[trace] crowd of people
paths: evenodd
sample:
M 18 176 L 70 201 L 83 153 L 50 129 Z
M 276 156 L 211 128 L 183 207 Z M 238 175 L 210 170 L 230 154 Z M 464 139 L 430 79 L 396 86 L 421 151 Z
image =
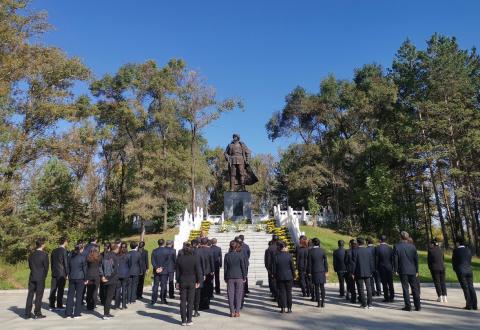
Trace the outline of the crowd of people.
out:
M 221 294 L 220 283 L 220 270 L 223 266 L 223 279 L 226 283 L 228 303 L 231 317 L 239 317 L 248 293 L 248 276 L 250 249 L 240 234 L 230 242 L 228 251 L 222 258 L 222 251 L 215 238 L 210 239 L 202 232 L 200 237 L 184 244 L 178 252 L 174 249 L 172 241 L 158 240 L 158 247 L 152 251 L 150 260 L 144 242 L 130 242 L 129 246 L 120 240 L 105 243 L 101 253 L 96 237 L 91 238 L 87 244 L 80 240 L 69 253 L 67 238 L 61 238 L 58 247 L 51 252 L 50 258 L 44 250 L 46 239 L 37 239 L 36 249 L 29 257 L 30 272 L 25 317 L 37 319 L 46 317 L 41 313 L 41 305 L 47 274 L 51 265 L 52 276 L 49 303 L 50 310 L 64 310 L 65 318 L 80 318 L 83 309 L 92 310 L 103 304 L 103 319 L 112 319 L 111 309 L 123 310 L 143 297 L 145 277 L 151 264 L 153 276 L 151 304 L 168 304 L 167 297 L 174 299 L 176 287 L 180 295 L 180 315 L 182 325 L 192 325 L 192 318 L 201 316 L 199 311 L 209 309 L 214 294 Z M 371 238 L 351 239 L 347 250 L 344 241 L 338 241 L 338 248 L 333 253 L 333 267 L 338 277 L 340 295 L 353 304 L 359 303 L 365 309 L 373 308 L 373 296 L 379 296 L 383 293 L 383 303 L 393 302 L 395 297 L 393 282 L 394 273 L 398 275 L 402 285 L 405 312 L 412 310 L 410 291 L 413 297 L 413 304 L 416 311 L 421 311 L 418 252 L 407 232 L 401 232 L 399 241 L 393 248 L 387 244 L 387 237 L 381 236 L 376 247 Z M 286 243 L 274 234 L 265 251 L 265 265 L 268 275 L 268 283 L 272 298 L 277 302 L 280 313 L 292 313 L 292 288 L 297 274 L 303 297 L 308 297 L 322 309 L 325 305 L 325 290 L 329 269 L 327 255 L 318 238 L 309 239 L 305 236 L 300 237 L 294 261 Z M 452 256 L 452 264 L 464 293 L 467 309 L 477 309 L 477 299 L 473 285 L 472 254 L 460 237 Z M 428 264 L 436 290 L 439 302 L 447 303 L 444 254 L 435 238 L 428 251 Z M 64 289 L 68 279 L 68 290 L 66 304 L 64 308 Z

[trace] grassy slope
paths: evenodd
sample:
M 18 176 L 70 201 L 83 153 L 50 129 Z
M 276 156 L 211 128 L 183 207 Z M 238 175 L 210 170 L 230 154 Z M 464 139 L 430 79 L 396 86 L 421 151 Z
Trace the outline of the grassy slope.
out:
M 309 238 L 316 237 L 320 239 L 322 247 L 326 250 L 328 257 L 330 273 L 329 276 L 329 280 L 333 282 L 337 282 L 336 274 L 333 273 L 333 266 L 332 253 L 337 247 L 338 240 L 343 239 L 347 244 L 351 237 L 337 233 L 330 229 L 317 227 L 301 226 L 301 231 Z M 419 251 L 420 277 L 422 282 L 430 282 L 432 281 L 430 273 L 428 269 L 427 260 L 427 251 Z M 457 282 L 457 279 L 451 265 L 451 253 L 445 254 L 446 278 L 447 282 Z M 480 282 L 480 258 L 473 258 L 472 265 L 474 268 L 474 280 L 476 283 Z
M 7 289 L 19 289 L 26 288 L 28 283 L 29 271 L 27 262 L 22 262 L 15 265 L 7 264 L 0 260 L 0 290 Z M 158 246 L 157 241 L 161 238 L 168 240 L 173 240 L 174 236 L 177 232 L 176 228 L 167 230 L 165 233 L 159 234 L 150 234 L 145 236 L 146 248 L 150 253 L 152 250 Z M 139 240 L 139 235 L 132 236 L 123 238 L 124 241 L 128 241 Z M 146 284 L 151 283 L 151 268 L 150 272 L 146 278 Z M 46 281 L 46 288 L 50 287 L 50 271 Z

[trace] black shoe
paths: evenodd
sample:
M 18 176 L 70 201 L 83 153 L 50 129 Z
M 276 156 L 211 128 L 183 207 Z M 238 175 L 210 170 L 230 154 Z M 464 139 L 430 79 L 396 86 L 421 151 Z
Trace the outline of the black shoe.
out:
M 290 308 L 288 308 L 287 313 L 292 313 L 292 309 Z
M 280 313 L 285 313 L 285 312 L 284 308 L 281 308 Z
M 317 306 L 318 308 L 322 306 L 321 305 L 320 302 L 317 302 Z
M 415 311 L 421 311 L 421 307 L 415 307 Z
M 34 315 L 33 319 L 34 318 L 35 319 L 41 319 L 46 318 L 46 316 L 41 314 L 37 314 L 39 315 Z
M 407 306 L 401 309 L 404 311 L 411 311 L 411 307 L 407 307 Z
M 150 302 L 150 305 L 153 306 L 155 305 L 155 302 Z
M 320 303 L 320 307 L 323 308 L 324 308 L 324 303 L 323 299 Z
M 201 315 L 197 312 L 196 311 L 193 315 L 193 317 L 198 317 Z
M 166 299 L 162 301 L 162 304 L 168 305 L 168 303 Z
M 310 299 L 313 303 L 315 300 L 315 298 L 313 297 Z
M 467 306 L 462 309 L 468 310 L 472 310 L 472 307 L 468 306 Z
M 391 301 L 388 299 L 383 299 L 382 302 L 387 303 Z
M 174 299 L 176 298 L 172 295 L 173 296 L 169 296 L 169 299 Z
M 34 314 L 30 313 L 31 314 L 25 314 L 24 317 L 26 319 L 34 318 L 35 317 Z

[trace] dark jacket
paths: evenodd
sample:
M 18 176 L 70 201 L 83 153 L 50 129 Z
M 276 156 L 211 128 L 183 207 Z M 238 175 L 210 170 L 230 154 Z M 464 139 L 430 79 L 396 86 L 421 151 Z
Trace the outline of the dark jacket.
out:
M 218 269 L 222 267 L 222 251 L 220 247 L 215 245 L 212 245 L 211 248 L 213 253 L 214 263 L 215 269 Z
M 86 257 L 82 254 L 78 254 L 74 253 L 70 256 L 69 261 L 69 267 L 70 271 L 69 276 L 69 280 L 86 280 L 87 278 L 87 268 Z
M 278 253 L 278 248 L 276 243 L 272 244 L 272 246 L 271 244 L 265 252 L 265 266 L 267 270 L 269 273 L 273 273 L 273 265 L 275 258 Z
M 443 271 L 445 270 L 444 263 L 444 256 L 443 252 L 439 246 L 438 245 L 434 245 L 429 248 L 427 257 L 428 265 L 430 271 Z
M 214 272 L 215 268 L 214 267 L 214 260 L 212 252 L 210 248 L 205 247 L 201 247 L 197 249 L 198 256 L 202 259 L 204 275 L 206 275 Z
M 176 260 L 175 274 L 176 276 L 176 282 L 181 284 L 184 283 L 202 283 L 202 275 L 198 256 L 194 255 L 188 255 L 180 254 Z
M 52 277 L 65 277 L 67 276 L 69 272 L 68 265 L 68 254 L 67 250 L 63 247 L 59 247 L 55 249 L 54 249 L 51 254 L 51 265 Z
M 129 276 L 138 276 L 143 273 L 142 272 L 142 256 L 141 252 L 135 250 L 131 250 L 128 254 L 129 274 Z
M 418 271 L 418 254 L 414 244 L 404 241 L 400 241 L 394 248 L 394 271 L 401 275 L 415 275 Z
M 251 253 L 249 246 L 245 243 L 243 242 L 241 249 L 241 251 L 243 254 L 246 260 L 246 264 L 247 266 L 249 265 L 249 261 Z
M 100 275 L 107 279 L 106 285 L 112 285 L 117 283 L 118 279 L 119 264 L 119 260 L 117 254 L 113 252 L 109 251 L 103 254 L 100 270 Z
M 462 247 L 458 247 L 454 249 L 452 256 L 452 262 L 453 270 L 459 275 L 463 275 L 472 274 L 472 270 L 471 263 L 472 256 L 471 252 L 469 248 L 464 246 Z
M 98 261 L 94 262 L 90 262 L 87 260 L 86 259 L 87 265 L 87 272 L 86 279 L 91 280 L 98 280 L 99 276 L 100 278 L 101 259 Z
M 384 243 L 380 243 L 376 248 L 376 269 L 380 272 L 392 272 L 393 270 L 393 249 L 388 245 Z
M 352 249 L 346 250 L 345 255 L 345 262 L 346 268 L 348 273 L 352 274 L 354 273 L 354 269 L 353 258 L 354 251 L 358 248 L 356 248 Z
M 228 252 L 224 258 L 224 280 L 233 279 L 243 279 L 245 280 L 247 276 L 245 260 L 245 256 L 240 252 Z
M 306 247 L 298 247 L 296 254 L 297 268 L 299 272 L 307 272 L 308 262 L 308 255 L 309 249 Z
M 360 247 L 353 250 L 352 257 L 353 274 L 359 278 L 367 278 L 372 276 L 374 266 L 373 264 L 374 262 L 371 256 L 371 252 L 368 248 L 364 247 Z
M 288 252 L 279 252 L 275 257 L 272 268 L 275 279 L 282 281 L 293 280 L 295 275 L 295 269 L 293 264 L 293 260 Z
M 168 248 L 164 247 L 155 248 L 152 252 L 151 258 L 154 275 L 166 275 L 170 272 L 168 272 L 169 262 L 171 262 L 171 254 Z M 157 274 L 156 269 L 158 268 L 162 268 L 162 272 Z
M 146 273 L 149 268 L 149 264 L 148 251 L 144 249 L 141 249 L 140 254 L 141 252 L 141 274 L 146 274 Z
M 200 250 L 202 249 L 198 248 L 194 248 L 193 253 L 197 258 L 198 260 L 199 266 L 201 273 L 201 282 L 203 282 L 204 278 L 204 277 L 206 274 L 205 269 L 204 258 L 202 258 Z M 182 249 L 180 252 L 183 252 Z M 178 255 L 183 255 L 183 253 L 181 254 Z
M 40 250 L 36 250 L 29 256 L 28 261 L 30 272 L 29 277 L 30 281 L 44 281 L 48 273 L 49 268 L 49 264 L 48 255 L 46 252 Z
M 169 273 L 173 273 L 175 272 L 176 264 L 176 250 L 172 247 L 168 247 L 170 253 L 169 258 L 168 264 L 167 268 Z
M 333 252 L 333 263 L 334 271 L 338 273 L 339 272 L 346 272 L 347 270 L 345 262 L 345 257 L 346 251 L 343 247 L 339 247 L 338 249 Z
M 372 273 L 376 271 L 376 247 L 372 244 L 373 245 L 368 245 L 367 248 L 369 250 L 371 257 L 371 264 L 373 265 L 372 272 Z
M 129 266 L 129 256 L 127 252 L 126 254 L 118 255 L 118 263 L 119 267 L 118 272 L 118 277 L 121 279 L 128 278 L 129 276 L 130 271 Z

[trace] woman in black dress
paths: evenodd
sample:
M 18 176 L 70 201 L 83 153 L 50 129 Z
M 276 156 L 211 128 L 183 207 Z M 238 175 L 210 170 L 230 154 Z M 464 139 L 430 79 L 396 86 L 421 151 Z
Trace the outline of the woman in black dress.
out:
M 437 301 L 440 302 L 447 302 L 447 293 L 445 280 L 445 276 L 444 255 L 442 251 L 436 238 L 433 238 L 430 246 L 428 250 L 428 257 L 427 257 L 429 269 L 430 270 L 435 287 L 438 298 Z

